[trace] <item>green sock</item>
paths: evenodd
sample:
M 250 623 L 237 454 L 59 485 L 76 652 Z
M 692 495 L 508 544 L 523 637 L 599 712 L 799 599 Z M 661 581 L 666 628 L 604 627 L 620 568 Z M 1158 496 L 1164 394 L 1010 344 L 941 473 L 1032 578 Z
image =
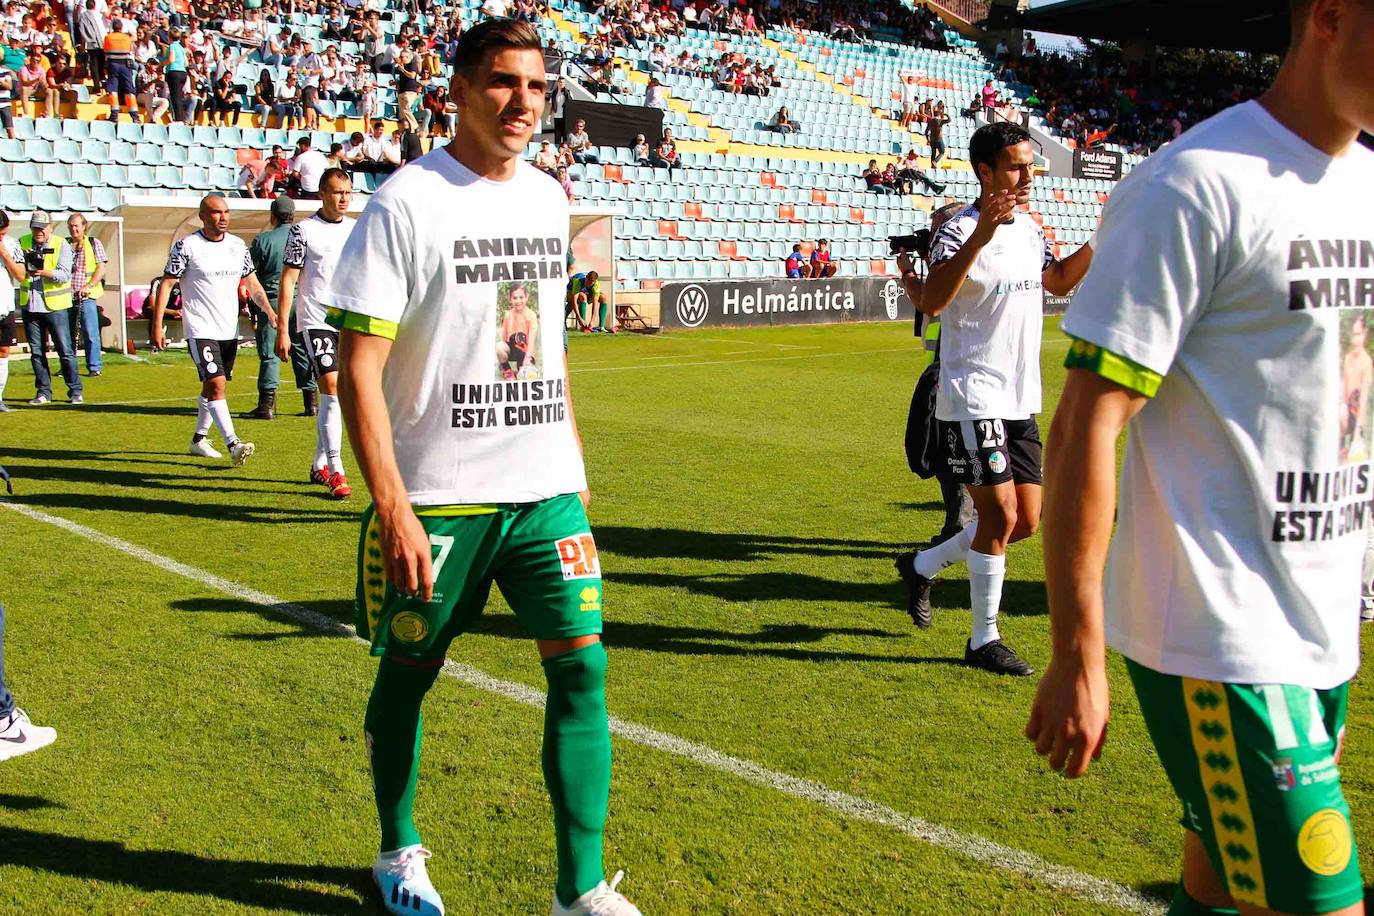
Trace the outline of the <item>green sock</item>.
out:
M 1219 908 L 1207 906 L 1197 901 L 1187 894 L 1180 881 L 1167 912 L 1166 916 L 1239 916 L 1239 910 L 1232 908 Z
M 606 330 L 606 321 L 609 307 L 607 303 L 602 302 L 599 307 L 599 326 L 602 330 Z
M 419 766 L 422 728 L 421 702 L 441 670 L 442 664 L 425 667 L 400 662 L 384 657 L 379 664 L 373 689 L 368 702 L 364 725 L 369 746 L 375 798 L 381 829 L 381 851 L 385 852 L 420 843 L 420 836 L 413 821 L 413 806 Z
M 542 761 L 546 784 L 552 800 L 557 850 L 556 894 L 565 907 L 604 880 L 602 856 L 602 834 L 607 813 L 611 766 L 611 747 L 604 693 L 606 654 L 600 641 L 543 661 L 548 684 Z

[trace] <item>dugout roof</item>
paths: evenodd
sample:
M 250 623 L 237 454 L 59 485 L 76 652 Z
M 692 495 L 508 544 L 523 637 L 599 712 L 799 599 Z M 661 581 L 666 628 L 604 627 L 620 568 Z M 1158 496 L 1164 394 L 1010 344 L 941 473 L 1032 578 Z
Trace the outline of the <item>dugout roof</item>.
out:
M 1142 39 L 1164 46 L 1244 51 L 1281 52 L 1287 44 L 1288 32 L 1287 3 L 1280 0 L 1196 0 L 1181 4 L 1173 0 L 1062 0 L 1020 13 L 1018 24 L 1024 28 L 1095 39 L 1122 42 Z

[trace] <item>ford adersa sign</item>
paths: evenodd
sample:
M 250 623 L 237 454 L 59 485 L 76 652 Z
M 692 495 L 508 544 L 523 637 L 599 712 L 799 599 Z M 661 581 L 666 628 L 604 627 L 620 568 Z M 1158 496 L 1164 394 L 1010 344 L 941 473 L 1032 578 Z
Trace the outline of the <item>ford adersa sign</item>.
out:
M 911 321 L 916 311 L 898 281 L 892 278 L 870 277 L 866 278 L 834 278 L 823 280 L 789 280 L 708 281 L 664 284 L 660 294 L 662 326 L 670 328 L 692 328 L 707 326 L 802 324 L 850 321 Z
M 1118 151 L 1099 149 L 1087 149 L 1079 148 L 1074 150 L 1073 163 L 1073 177 L 1077 179 L 1086 179 L 1103 180 L 1115 182 L 1121 180 L 1123 171 L 1122 154 Z

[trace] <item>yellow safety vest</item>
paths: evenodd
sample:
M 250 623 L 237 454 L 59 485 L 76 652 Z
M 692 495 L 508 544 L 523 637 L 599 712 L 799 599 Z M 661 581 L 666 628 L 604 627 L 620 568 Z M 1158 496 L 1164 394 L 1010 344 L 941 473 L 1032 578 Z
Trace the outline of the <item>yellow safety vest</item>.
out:
M 88 293 L 87 298 L 97 300 L 101 298 L 105 291 L 103 281 L 93 285 L 89 284 L 89 278 L 93 276 L 97 267 L 97 261 L 95 256 L 93 243 L 88 235 L 83 240 L 85 267 L 85 275 L 88 279 Z
M 48 311 L 61 311 L 69 309 L 72 305 L 72 293 L 69 282 L 59 282 L 44 278 L 42 284 L 45 306 Z M 50 242 L 58 242 L 44 257 L 44 269 L 49 271 L 57 269 L 62 239 L 50 238 Z M 21 309 L 26 308 L 30 298 L 30 280 L 26 280 L 19 292 L 19 305 Z M 21 238 L 20 245 L 25 252 L 32 251 L 34 246 L 34 237 L 30 234 Z

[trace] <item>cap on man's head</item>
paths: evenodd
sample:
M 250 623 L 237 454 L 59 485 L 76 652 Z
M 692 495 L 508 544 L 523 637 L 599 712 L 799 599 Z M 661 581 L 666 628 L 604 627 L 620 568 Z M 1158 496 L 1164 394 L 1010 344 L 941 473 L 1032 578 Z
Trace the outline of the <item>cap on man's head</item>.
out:
M 295 210 L 295 206 L 294 202 L 291 198 L 284 195 L 280 195 L 274 199 L 271 205 L 271 215 L 281 222 L 289 222 L 294 218 Z
M 52 220 L 50 214 L 41 210 L 34 210 L 30 218 L 30 228 L 35 229 L 50 228 L 52 224 Z

